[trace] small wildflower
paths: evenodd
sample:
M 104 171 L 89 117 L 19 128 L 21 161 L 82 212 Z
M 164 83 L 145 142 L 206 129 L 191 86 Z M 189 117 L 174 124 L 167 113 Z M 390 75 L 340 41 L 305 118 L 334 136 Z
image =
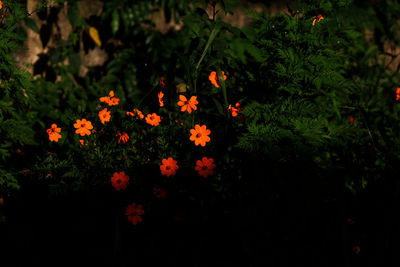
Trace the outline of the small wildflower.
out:
M 104 109 L 100 111 L 98 115 L 100 119 L 102 124 L 105 124 L 105 122 L 109 122 L 111 118 L 111 114 L 110 116 L 111 111 L 107 111 L 107 108 L 104 108 Z
M 119 132 L 117 132 L 116 136 L 120 136 L 118 143 L 120 143 L 122 141 L 124 143 L 128 142 L 129 138 L 128 134 L 125 132 L 122 134 Z
M 217 73 L 214 71 L 213 70 L 209 76 L 209 79 L 212 84 L 216 87 L 219 88 L 220 86 L 219 84 L 218 77 Z M 225 81 L 227 78 L 225 74 L 224 75 L 224 71 L 222 71 L 222 74 Z
M 85 119 L 80 120 L 78 119 L 74 125 L 75 129 L 76 128 L 78 129 L 74 132 L 77 134 L 79 134 L 82 136 L 86 135 L 90 135 L 91 134 L 90 130 L 94 128 L 93 127 L 90 121 L 88 121 Z
M 160 91 L 158 95 L 158 98 L 160 107 L 164 107 L 163 96 L 164 98 L 164 93 Z
M 129 183 L 129 179 L 130 179 L 128 175 L 126 175 L 124 171 L 118 173 L 116 172 L 114 173 L 112 179 L 111 177 L 112 186 L 118 191 L 120 191 L 122 189 L 126 189 Z
M 50 129 L 47 129 L 47 133 L 49 134 L 49 140 L 52 141 L 58 142 L 59 139 L 63 137 L 59 134 L 61 132 L 61 128 L 58 128 L 56 124 L 52 124 Z
M 82 147 L 82 145 L 86 144 L 84 145 L 87 146 L 89 145 L 87 143 L 85 144 L 83 139 L 80 139 L 79 141 L 81 145 L 79 146 Z
M 143 220 L 141 216 L 145 213 L 143 209 L 141 208 L 144 206 L 140 205 L 136 205 L 136 204 L 134 201 L 133 203 L 127 206 L 126 209 L 125 215 L 127 216 L 128 221 L 135 225 L 139 222 L 142 222 Z
M 154 187 L 153 190 L 153 194 L 158 198 L 165 198 L 167 193 L 165 189 L 161 188 Z
M 151 113 L 153 114 L 148 114 L 146 117 L 146 123 L 147 123 L 153 126 L 158 126 L 161 120 L 160 116 L 159 116 L 155 113 Z
M 167 158 L 169 159 L 163 159 L 162 161 L 162 165 L 160 166 L 161 174 L 164 175 L 168 176 L 175 175 L 177 169 L 178 171 L 179 167 L 177 164 L 177 161 L 175 160 L 171 157 Z
M 239 102 L 238 101 L 235 105 L 235 107 L 233 107 L 230 105 L 229 104 L 228 110 L 231 114 L 234 117 L 238 116 L 238 112 L 241 110 Z
M 396 100 L 399 100 L 400 98 L 400 87 L 396 89 Z
M 120 100 L 119 98 L 114 97 L 114 92 L 112 89 L 109 93 L 109 95 L 104 97 L 100 97 L 100 101 L 103 102 L 107 103 L 109 106 L 118 105 Z
M 201 126 L 197 124 L 195 125 L 195 129 L 191 129 L 190 132 L 192 134 L 190 138 L 191 141 L 194 141 L 196 146 L 200 145 L 199 144 L 204 147 L 206 143 L 210 141 L 210 137 L 208 135 L 212 132 L 208 129 L 206 129 L 206 125 L 203 125 Z
M 350 124 L 355 125 L 356 124 L 356 120 L 353 116 L 349 116 L 349 118 L 348 119 Z
M 325 18 L 320 14 L 316 16 L 314 16 L 314 19 L 312 23 L 312 26 L 314 26 L 317 21 L 318 23 Z
M 212 158 L 203 157 L 202 160 L 197 160 L 195 168 L 196 171 L 198 172 L 199 176 L 203 176 L 205 178 L 210 175 L 213 175 L 213 170 L 216 166 L 214 163 L 214 159 Z
M 197 97 L 198 96 L 192 96 L 188 101 L 187 98 L 183 95 L 179 95 L 180 102 L 179 100 L 176 105 L 181 106 L 181 112 L 185 112 L 186 110 L 189 114 L 190 113 L 192 112 L 192 108 L 193 110 L 197 110 L 197 109 L 196 105 L 198 104 Z

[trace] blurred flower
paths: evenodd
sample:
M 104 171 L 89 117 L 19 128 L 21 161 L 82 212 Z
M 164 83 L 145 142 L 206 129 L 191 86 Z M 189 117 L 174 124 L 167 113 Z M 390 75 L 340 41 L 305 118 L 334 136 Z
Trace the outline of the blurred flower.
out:
M 359 254 L 360 252 L 360 246 L 354 246 L 352 249 L 355 254 Z
M 111 114 L 111 111 L 107 111 L 107 108 L 104 108 L 104 109 L 100 111 L 98 115 L 100 119 L 102 124 L 105 124 L 105 122 L 109 122 L 111 117 L 110 112 Z
M 164 103 L 162 98 L 164 97 L 164 93 L 160 91 L 158 95 L 159 103 L 160 107 L 164 107 Z
M 319 22 L 325 18 L 320 14 L 316 16 L 314 16 L 314 21 L 313 19 L 312 26 L 316 25 L 315 24 L 315 22 Z
M 0 3 L 0 9 L 2 9 L 3 4 L 1 0 Z
M 49 140 L 52 141 L 58 142 L 59 139 L 63 137 L 59 134 L 61 132 L 61 128 L 58 128 L 56 124 L 52 124 L 51 127 L 52 128 L 47 129 L 47 133 L 49 134 Z
M 356 119 L 352 116 L 351 117 L 350 115 L 348 119 L 350 124 L 354 125 L 356 123 Z
M 206 129 L 206 125 L 203 125 L 201 126 L 197 124 L 195 125 L 195 129 L 191 129 L 190 132 L 192 134 L 190 138 L 191 141 L 194 141 L 196 146 L 197 146 L 200 144 L 201 146 L 205 146 L 206 142 L 208 142 L 210 141 L 210 137 L 208 135 L 212 132 L 208 129 Z
M 216 166 L 214 163 L 214 159 L 212 158 L 203 157 L 202 160 L 197 160 L 195 168 L 196 171 L 198 172 L 199 176 L 203 176 L 205 178 L 210 175 L 213 175 L 213 170 Z
M 161 120 L 160 116 L 159 116 L 155 113 L 151 113 L 153 114 L 148 114 L 146 117 L 146 123 L 147 123 L 153 126 L 158 126 Z
M 80 120 L 78 119 L 74 125 L 75 129 L 76 128 L 78 129 L 74 132 L 77 134 L 79 134 L 82 136 L 86 135 L 90 135 L 91 134 L 90 130 L 94 128 L 93 127 L 90 121 L 88 121 L 85 119 Z
M 81 148 L 83 144 L 84 146 L 84 141 L 85 140 L 81 139 L 79 141 L 81 145 L 80 146 Z M 88 146 L 87 142 L 85 145 L 86 146 Z
M 239 102 L 238 101 L 235 105 L 235 107 L 233 107 L 230 105 L 229 104 L 228 110 L 231 114 L 234 118 L 235 117 L 237 116 L 239 111 L 241 110 Z
M 400 98 L 400 88 L 397 88 L 396 91 L 396 100 L 399 100 Z
M 153 190 L 153 194 L 158 198 L 164 198 L 166 197 L 166 193 L 167 193 L 165 189 L 161 188 L 154 187 Z
M 170 176 L 176 174 L 176 170 L 180 169 L 179 168 L 178 164 L 177 166 L 177 161 L 175 160 L 171 157 L 167 158 L 169 159 L 164 159 L 162 160 L 162 164 L 160 167 L 160 168 L 162 175 Z
M 100 97 L 100 101 L 103 102 L 107 103 L 109 106 L 118 105 L 120 100 L 119 98 L 114 97 L 114 92 L 112 89 L 109 93 L 109 95 L 104 97 Z
M 160 77 L 159 80 L 159 82 L 162 88 L 165 88 L 165 78 L 164 77 Z
M 145 213 L 142 208 L 142 205 L 136 205 L 136 203 L 134 201 L 133 203 L 127 206 L 126 209 L 125 215 L 127 215 L 127 217 L 128 221 L 135 225 L 139 222 L 141 222 L 143 221 L 141 215 L 143 215 Z
M 137 109 L 133 109 L 133 112 L 126 112 L 127 116 L 131 116 L 133 117 L 137 115 L 141 118 L 139 119 L 143 119 L 144 117 L 143 113 L 141 111 Z
M 130 179 L 128 175 L 126 175 L 124 171 L 118 173 L 116 172 L 114 173 L 112 179 L 111 177 L 112 186 L 118 191 L 120 191 L 122 189 L 126 189 L 129 183 L 129 179 Z
M 4 205 L 4 201 L 3 197 L 0 197 L 0 205 L 3 206 Z M 1 0 L 0 2 L 0 7 L 1 7 Z M 0 8 L 0 9 L 1 9 L 1 8 Z
M 117 132 L 116 136 L 120 135 L 118 136 L 120 136 L 118 143 L 120 143 L 122 141 L 124 143 L 128 142 L 129 138 L 128 134 L 125 132 L 122 134 L 119 132 Z
M 218 79 L 218 76 L 216 72 L 214 71 L 213 70 L 209 76 L 209 79 L 214 86 L 218 88 L 220 87 Z M 224 73 L 224 71 L 222 71 L 222 74 L 225 81 L 227 78 Z
M 192 108 L 193 110 L 197 110 L 197 109 L 196 105 L 198 104 L 197 97 L 198 96 L 192 96 L 189 101 L 184 95 L 179 95 L 180 102 L 179 100 L 176 105 L 181 106 L 181 112 L 185 112 L 186 110 L 189 114 L 190 113 L 192 112 Z

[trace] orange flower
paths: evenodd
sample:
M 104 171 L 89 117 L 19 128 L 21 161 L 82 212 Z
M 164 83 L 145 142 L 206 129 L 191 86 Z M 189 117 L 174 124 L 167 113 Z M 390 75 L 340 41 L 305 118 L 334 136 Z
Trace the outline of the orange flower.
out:
M 162 175 L 170 176 L 176 174 L 176 170 L 180 169 L 179 168 L 178 164 L 177 166 L 177 161 L 170 157 L 168 159 L 164 159 L 162 160 L 162 164 L 160 167 L 160 168 Z
M 74 132 L 77 134 L 79 134 L 82 136 L 86 135 L 90 135 L 91 134 L 90 130 L 94 128 L 93 127 L 90 121 L 88 121 L 85 119 L 80 120 L 78 119 L 74 125 L 75 129 L 76 128 L 78 129 Z
M 209 76 L 209 79 L 214 86 L 218 88 L 220 87 L 218 79 L 218 76 L 216 72 L 214 71 L 213 70 Z M 224 73 L 224 71 L 222 71 L 222 74 L 225 81 L 227 78 Z
M 100 119 L 102 124 L 105 124 L 105 122 L 109 122 L 111 117 L 110 112 L 111 114 L 111 111 L 107 111 L 107 108 L 104 108 L 104 109 L 100 111 L 98 115 Z
M 197 110 L 197 109 L 196 105 L 198 104 L 197 97 L 198 96 L 192 96 L 189 101 L 184 95 L 179 95 L 180 102 L 179 100 L 177 104 L 179 106 L 181 106 L 181 112 L 185 112 L 186 110 L 189 114 L 190 113 L 192 112 L 192 108 L 193 110 Z
M 355 125 L 356 121 L 356 120 L 353 116 L 349 116 L 348 120 L 349 118 L 349 123 L 353 125 Z
M 143 221 L 141 215 L 143 215 L 145 213 L 142 208 L 142 205 L 136 205 L 136 203 L 134 201 L 133 203 L 127 206 L 126 209 L 125 215 L 127 215 L 127 217 L 128 221 L 135 225 L 139 222 L 141 222 Z
M 109 93 L 109 96 L 101 97 L 100 96 L 100 101 L 103 102 L 107 103 L 110 106 L 117 105 L 119 104 L 119 100 L 121 99 L 114 97 L 114 92 L 112 89 Z
M 197 160 L 195 168 L 196 171 L 198 172 L 199 176 L 203 176 L 205 178 L 210 175 L 213 175 L 213 170 L 216 166 L 214 163 L 214 159 L 212 158 L 203 157 L 202 160 Z
M 147 123 L 153 126 L 158 126 L 161 120 L 160 116 L 159 116 L 155 113 L 151 113 L 153 114 L 148 114 L 146 117 L 146 123 Z
M 52 124 L 50 129 L 47 129 L 47 133 L 49 134 L 49 140 L 52 141 L 58 142 L 59 139 L 63 137 L 59 134 L 61 132 L 61 128 L 58 128 L 56 124 Z
M 354 246 L 352 249 L 355 254 L 359 254 L 360 252 L 360 246 Z
M 4 201 L 3 197 L 0 197 L 0 205 L 4 206 L 2 205 L 4 205 Z M 0 2 L 0 7 L 1 7 L 1 0 Z M 0 9 L 1 9 L 1 8 L 0 8 Z
M 313 19 L 312 26 L 316 25 L 315 24 L 315 22 L 319 22 L 325 18 L 320 14 L 318 16 L 314 16 L 314 21 Z
M 118 136 L 120 136 L 118 143 L 122 142 L 121 141 L 121 139 L 123 143 L 124 143 L 128 142 L 129 138 L 128 134 L 125 132 L 122 134 L 119 132 L 117 132 L 116 136 L 120 135 Z
M 137 109 L 133 109 L 133 112 L 126 112 L 127 116 L 131 116 L 133 117 L 137 115 L 141 118 L 139 119 L 143 119 L 144 117 L 143 113 L 141 111 Z
M 164 198 L 166 197 L 166 193 L 167 193 L 165 189 L 161 188 L 154 187 L 153 190 L 153 194 L 158 198 Z
M 206 125 L 203 125 L 201 126 L 197 124 L 195 125 L 195 129 L 191 129 L 190 132 L 192 134 L 190 138 L 191 141 L 194 141 L 196 146 L 200 145 L 199 144 L 204 147 L 206 143 L 210 141 L 210 137 L 208 135 L 212 132 L 208 129 L 206 129 Z
M 164 97 L 164 93 L 160 91 L 158 95 L 159 103 L 160 107 L 164 107 L 164 103 L 162 99 Z
M 237 116 L 239 111 L 241 110 L 239 102 L 238 101 L 235 105 L 235 107 L 233 107 L 230 105 L 229 104 L 228 110 L 231 114 L 234 118 L 235 117 Z
M 81 148 L 83 144 L 84 146 L 84 141 L 85 140 L 81 139 L 78 141 L 82 144 L 80 146 Z M 88 146 L 87 142 L 85 145 L 86 146 Z
M 399 100 L 400 98 L 400 88 L 397 88 L 396 91 L 396 100 Z
M 3 5 L 2 1 L 0 1 L 0 9 L 2 9 L 2 5 Z
M 128 175 L 126 175 L 124 171 L 118 173 L 116 172 L 114 173 L 112 179 L 111 177 L 112 186 L 118 191 L 120 191 L 122 189 L 126 189 L 129 183 L 129 179 L 130 179 Z

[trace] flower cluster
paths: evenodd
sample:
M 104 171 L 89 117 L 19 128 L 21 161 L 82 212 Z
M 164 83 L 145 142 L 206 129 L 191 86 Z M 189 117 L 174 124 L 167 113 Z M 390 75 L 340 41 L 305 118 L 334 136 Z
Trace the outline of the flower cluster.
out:
M 114 97 L 114 92 L 112 89 L 109 93 L 109 95 L 104 97 L 100 97 L 100 101 L 103 102 L 107 103 L 110 106 L 118 105 L 120 100 L 119 98 Z

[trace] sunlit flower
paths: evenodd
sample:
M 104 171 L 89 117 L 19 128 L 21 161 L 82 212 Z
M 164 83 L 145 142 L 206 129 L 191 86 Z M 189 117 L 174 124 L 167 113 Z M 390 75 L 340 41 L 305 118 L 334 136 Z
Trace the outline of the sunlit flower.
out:
M 209 79 L 212 84 L 216 87 L 219 88 L 220 86 L 218 79 L 218 76 L 216 72 L 214 71 L 213 70 L 209 76 Z M 225 74 L 224 75 L 224 71 L 222 71 L 222 74 L 225 81 L 227 78 Z
M 61 128 L 58 128 L 56 124 L 52 124 L 51 127 L 52 128 L 47 129 L 47 133 L 49 134 L 49 140 L 52 141 L 58 142 L 59 139 L 63 137 L 59 134 L 61 132 Z
M 314 16 L 314 21 L 313 19 L 312 26 L 316 25 L 315 24 L 315 22 L 319 22 L 325 18 L 320 14 L 316 16 Z
M 198 172 L 199 176 L 203 176 L 205 178 L 210 175 L 213 175 L 213 170 L 216 166 L 214 163 L 214 159 L 212 158 L 203 157 L 202 160 L 197 160 L 195 168 L 196 171 Z
M 147 123 L 153 126 L 158 126 L 161 120 L 160 116 L 159 116 L 155 113 L 151 113 L 153 114 L 148 114 L 145 119 L 146 119 L 146 123 Z
M 153 190 L 153 194 L 158 198 L 165 198 L 167 193 L 165 189 L 164 188 L 160 188 L 154 187 Z
M 228 110 L 231 114 L 234 118 L 235 117 L 237 116 L 239 111 L 241 110 L 239 102 L 238 101 L 235 105 L 235 107 L 233 107 L 230 105 L 229 104 Z
M 192 112 L 192 108 L 193 110 L 197 110 L 197 109 L 196 105 L 198 104 L 197 97 L 198 96 L 192 96 L 188 101 L 187 98 L 183 95 L 179 95 L 180 102 L 179 100 L 176 105 L 181 106 L 181 112 L 185 112 L 186 110 L 189 114 L 190 113 Z
M 160 107 L 164 107 L 163 96 L 164 98 L 164 93 L 160 91 L 158 95 L 159 103 Z
M 162 164 L 160 167 L 160 168 L 162 175 L 170 176 L 176 174 L 176 170 L 180 169 L 179 168 L 178 164 L 177 166 L 177 161 L 175 160 L 171 157 L 167 158 L 169 159 L 164 159 L 162 160 Z
M 98 115 L 100 119 L 102 124 L 105 124 L 105 122 L 109 122 L 111 118 L 111 114 L 110 116 L 111 111 L 107 111 L 107 108 L 104 108 L 104 109 L 100 111 Z
M 90 121 L 88 121 L 85 119 L 80 120 L 78 119 L 74 125 L 75 129 L 76 128 L 78 129 L 74 132 L 77 134 L 79 134 L 82 136 L 86 135 L 90 135 L 91 134 L 90 130 L 94 128 L 93 127 Z
M 139 222 L 142 222 L 143 220 L 141 216 L 142 215 L 145 213 L 143 209 L 141 208 L 144 206 L 140 205 L 136 205 L 136 204 L 134 201 L 133 203 L 127 206 L 126 209 L 125 215 L 127 216 L 128 221 L 135 225 Z
M 208 142 L 210 141 L 210 137 L 208 135 L 212 132 L 208 129 L 206 129 L 206 125 L 203 125 L 201 126 L 197 124 L 195 125 L 195 129 L 191 129 L 190 132 L 192 134 L 190 138 L 191 141 L 194 141 L 196 146 L 197 146 L 200 144 L 201 146 L 205 146 L 206 142 Z
M 129 183 L 129 179 L 130 179 L 128 175 L 126 175 L 124 171 L 118 173 L 116 172 L 114 173 L 112 179 L 111 177 L 112 186 L 118 191 L 120 191 L 122 189 L 126 189 Z
M 400 98 L 400 88 L 397 88 L 396 91 L 396 100 L 399 100 Z
M 128 134 L 125 132 L 122 134 L 119 132 L 117 132 L 116 136 L 120 136 L 118 143 L 120 143 L 122 141 L 124 143 L 128 142 L 129 138 Z

